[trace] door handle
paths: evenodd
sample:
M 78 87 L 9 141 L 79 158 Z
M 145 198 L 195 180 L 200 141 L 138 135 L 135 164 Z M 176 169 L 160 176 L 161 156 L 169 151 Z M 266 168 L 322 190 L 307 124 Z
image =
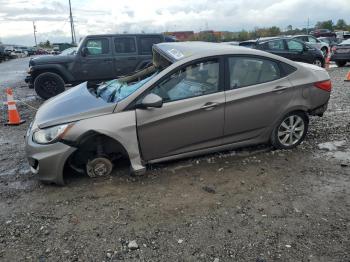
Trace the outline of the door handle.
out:
M 273 90 L 273 92 L 282 92 L 290 87 L 284 86 L 276 86 Z
M 208 102 L 202 106 L 201 109 L 203 109 L 207 111 L 211 110 L 218 106 L 219 104 L 220 103 L 212 102 Z
M 104 61 L 108 62 L 113 61 L 113 59 L 104 59 Z

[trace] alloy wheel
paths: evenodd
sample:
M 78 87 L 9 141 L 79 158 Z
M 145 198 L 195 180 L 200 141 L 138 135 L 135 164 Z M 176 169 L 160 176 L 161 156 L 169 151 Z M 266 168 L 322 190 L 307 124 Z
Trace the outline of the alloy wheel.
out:
M 303 136 L 305 131 L 305 127 L 304 120 L 298 115 L 291 115 L 289 116 L 283 120 L 278 129 L 278 134 L 277 134 L 279 142 L 284 146 L 289 147 L 296 144 L 301 140 Z

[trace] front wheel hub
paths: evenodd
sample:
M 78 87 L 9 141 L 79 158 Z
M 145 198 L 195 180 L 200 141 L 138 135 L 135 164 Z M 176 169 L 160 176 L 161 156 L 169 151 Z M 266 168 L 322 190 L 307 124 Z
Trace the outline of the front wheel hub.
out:
M 113 167 L 113 163 L 108 158 L 104 157 L 96 157 L 95 159 L 89 160 L 86 166 L 87 175 L 92 178 L 97 177 L 105 176 L 109 175 L 112 171 Z

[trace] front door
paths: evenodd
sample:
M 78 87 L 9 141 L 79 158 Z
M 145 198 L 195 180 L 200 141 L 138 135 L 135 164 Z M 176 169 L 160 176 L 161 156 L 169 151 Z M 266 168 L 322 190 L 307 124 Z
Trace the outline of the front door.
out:
M 225 94 L 224 96 L 222 77 L 220 77 L 219 62 L 218 58 L 213 60 L 198 62 L 184 67 L 169 75 L 149 91 L 162 97 L 164 103 L 161 108 L 141 109 L 136 109 L 138 136 L 143 159 L 147 161 L 216 146 L 221 144 L 223 134 Z
M 257 138 L 270 128 L 273 123 L 279 118 L 295 95 L 295 88 L 292 88 L 288 78 L 284 76 L 280 69 L 279 65 L 275 61 L 263 58 L 244 56 L 238 57 L 229 57 L 227 65 L 229 74 L 228 79 L 229 86 L 226 92 L 226 97 L 224 139 L 224 143 L 235 143 L 247 141 Z
M 114 75 L 114 70 L 113 57 L 110 46 L 110 38 L 101 38 L 95 38 L 87 39 L 84 45 L 87 48 L 88 52 L 84 57 L 81 53 L 76 55 L 80 57 L 80 61 L 78 70 L 73 70 L 77 76 L 77 80 L 85 81 L 86 80 L 98 80 L 111 79 L 115 78 Z
M 287 39 L 289 40 L 286 40 L 288 50 L 288 54 L 287 58 L 294 61 L 305 62 L 309 62 L 309 56 L 305 46 L 302 42 L 295 40 L 291 39 Z
M 114 46 L 115 62 L 115 75 L 120 76 L 127 75 L 135 71 L 136 68 L 140 61 L 139 59 L 135 36 L 120 36 L 113 39 Z

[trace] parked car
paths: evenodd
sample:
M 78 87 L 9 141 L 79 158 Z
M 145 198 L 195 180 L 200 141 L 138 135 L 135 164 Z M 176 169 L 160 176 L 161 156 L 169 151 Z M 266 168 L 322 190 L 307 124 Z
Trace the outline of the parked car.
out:
M 28 55 L 29 56 L 35 55 L 37 50 L 35 49 L 37 48 L 31 47 L 30 47 L 27 49 Z
M 49 54 L 49 52 L 45 50 L 40 48 L 40 50 L 39 48 L 36 52 L 37 55 L 45 55 Z
M 337 37 L 336 33 L 335 33 L 328 29 L 317 29 L 315 30 L 310 32 L 310 34 L 316 37 L 316 38 L 321 37 L 332 37 L 336 38 Z
M 336 45 L 341 42 L 341 40 L 337 38 L 329 37 L 320 37 L 317 39 L 328 44 L 331 49 L 334 45 Z
M 70 47 L 72 48 L 68 48 L 64 50 L 60 53 L 61 56 L 70 55 L 76 55 L 77 51 L 77 47 Z
M 110 174 L 119 157 L 125 157 L 130 161 L 132 173 L 144 172 L 147 164 L 160 162 L 245 146 L 270 142 L 277 149 L 292 149 L 302 142 L 308 130 L 308 115 L 322 116 L 326 109 L 330 97 L 331 85 L 330 78 L 326 70 L 309 64 L 295 62 L 263 51 L 220 44 L 199 42 L 181 42 L 179 43 L 161 43 L 153 46 L 153 65 L 131 75 L 107 82 L 95 88 L 83 83 L 49 100 L 40 107 L 26 134 L 26 151 L 30 165 L 42 181 L 63 184 L 63 168 L 68 167 L 84 172 L 91 177 L 101 176 Z
M 345 66 L 347 62 L 350 62 L 350 39 L 347 39 L 332 48 L 332 52 L 331 61 L 334 61 L 337 65 L 337 66 L 341 67 Z
M 29 65 L 29 74 L 25 80 L 36 92 L 42 99 L 47 99 L 56 95 L 64 91 L 66 84 L 77 84 L 86 81 L 97 81 L 114 79 L 119 76 L 125 75 L 144 68 L 151 64 L 152 54 L 152 45 L 157 43 L 175 41 L 171 38 L 160 34 L 117 34 L 113 35 L 91 35 L 84 38 L 79 46 L 75 55 L 38 57 L 30 60 Z
M 322 52 L 325 58 L 326 57 L 329 51 L 329 44 L 318 39 L 313 36 L 309 35 L 295 35 L 297 36 L 293 36 L 292 38 L 300 40 L 322 51 Z
M 22 58 L 27 56 L 25 52 L 21 49 L 14 49 L 16 50 L 12 52 L 11 55 L 13 57 L 18 58 Z
M 238 46 L 239 45 L 239 41 L 230 41 L 226 42 L 221 42 L 221 44 L 225 44 L 229 45 Z
M 299 40 L 288 37 L 271 37 L 269 38 L 262 38 L 255 40 L 251 40 L 242 42 L 238 45 L 266 51 L 289 59 L 295 61 L 303 62 L 318 65 L 316 66 L 324 67 L 325 59 L 322 52 L 316 48 L 310 45 Z
M 2 45 L 0 45 L 0 61 L 1 63 L 4 59 L 5 61 L 6 56 L 5 51 L 5 47 Z

